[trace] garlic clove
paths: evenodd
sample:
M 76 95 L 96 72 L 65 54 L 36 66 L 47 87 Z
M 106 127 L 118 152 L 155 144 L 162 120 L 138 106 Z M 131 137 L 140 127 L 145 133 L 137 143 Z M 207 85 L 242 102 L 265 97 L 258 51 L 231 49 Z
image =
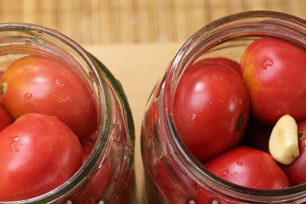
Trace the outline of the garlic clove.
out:
M 297 123 L 293 117 L 287 114 L 286 114 L 279 119 L 274 126 L 270 135 L 269 142 L 269 149 L 270 153 L 275 160 L 282 164 L 288 165 L 288 164 L 292 163 L 295 158 L 298 157 L 299 153 L 298 140 L 298 127 Z

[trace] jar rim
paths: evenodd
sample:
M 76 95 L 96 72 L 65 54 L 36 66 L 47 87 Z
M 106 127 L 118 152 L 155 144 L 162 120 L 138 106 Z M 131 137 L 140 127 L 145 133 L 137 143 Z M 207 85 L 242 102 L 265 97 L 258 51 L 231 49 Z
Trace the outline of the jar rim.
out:
M 66 193 L 74 190 L 76 186 L 81 184 L 88 174 L 93 171 L 93 167 L 101 157 L 102 153 L 107 151 L 108 146 L 106 141 L 110 132 L 109 124 L 111 123 L 112 117 L 107 105 L 112 105 L 106 102 L 111 100 L 107 89 L 106 81 L 101 74 L 101 71 L 94 58 L 84 49 L 77 43 L 63 34 L 53 29 L 39 25 L 28 23 L 0 23 L 0 33 L 8 31 L 24 32 L 26 34 L 31 34 L 40 43 L 44 44 L 42 35 L 44 35 L 60 41 L 65 46 L 73 51 L 73 54 L 81 58 L 83 62 L 90 70 L 93 74 L 92 76 L 98 87 L 99 97 L 96 99 L 100 101 L 100 105 L 97 110 L 102 118 L 98 121 L 103 121 L 98 123 L 98 138 L 95 143 L 94 147 L 88 159 L 73 176 L 64 183 L 52 190 L 39 196 L 23 200 L 13 201 L 0 201 L 1 204 L 22 203 L 34 203 L 49 202 L 60 198 Z
M 174 155 L 180 163 L 199 184 L 204 181 L 211 188 L 221 187 L 224 194 L 232 198 L 231 193 L 235 193 L 240 200 L 258 202 L 268 202 L 274 199 L 285 201 L 290 198 L 290 199 L 303 196 L 306 192 L 306 183 L 280 190 L 259 190 L 236 185 L 221 179 L 216 176 L 208 170 L 195 158 L 184 144 L 179 135 L 175 127 L 172 106 L 174 98 L 174 91 L 182 74 L 188 65 L 192 64 L 198 56 L 208 51 L 213 47 L 225 41 L 240 37 L 244 37 L 252 35 L 268 35 L 276 37 L 285 36 L 293 42 L 301 44 L 306 48 L 306 22 L 305 20 L 292 15 L 274 11 L 260 10 L 242 12 L 223 17 L 214 21 L 200 29 L 195 33 L 184 43 L 175 56 L 170 65 L 163 82 L 163 89 L 160 93 L 160 99 L 159 103 L 160 109 L 161 124 L 165 124 L 164 131 L 171 137 L 166 137 L 167 142 L 171 145 L 172 151 L 178 153 Z M 259 25 L 262 31 L 257 29 Z M 278 27 L 283 30 L 277 30 Z

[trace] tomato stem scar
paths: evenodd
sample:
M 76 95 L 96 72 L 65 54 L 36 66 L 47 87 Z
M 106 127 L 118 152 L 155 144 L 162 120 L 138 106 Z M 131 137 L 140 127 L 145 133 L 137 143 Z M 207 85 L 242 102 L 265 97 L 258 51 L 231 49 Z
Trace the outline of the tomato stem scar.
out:
M 242 114 L 239 118 L 236 125 L 236 131 L 240 131 L 242 125 L 244 121 L 244 115 Z
M 3 95 L 6 93 L 7 87 L 7 83 L 2 83 L 0 89 L 1 94 L 0 92 L 0 94 Z

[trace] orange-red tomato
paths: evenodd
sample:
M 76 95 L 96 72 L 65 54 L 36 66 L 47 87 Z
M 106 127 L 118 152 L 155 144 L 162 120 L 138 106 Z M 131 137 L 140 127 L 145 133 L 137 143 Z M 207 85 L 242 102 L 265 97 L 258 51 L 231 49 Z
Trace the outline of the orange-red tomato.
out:
M 306 85 L 305 81 L 306 71 L 306 50 L 285 41 L 274 38 L 260 38 L 249 45 L 243 55 L 241 61 L 241 65 L 243 72 L 243 77 L 248 87 L 250 93 L 252 108 L 254 115 L 264 122 L 273 125 L 282 115 L 289 114 L 299 121 L 300 120 L 306 119 L 306 108 L 305 104 L 306 98 Z
M 32 112 L 52 115 L 56 116 L 65 123 L 81 138 L 87 137 L 97 129 L 97 119 L 95 105 L 89 89 L 81 79 L 73 72 L 69 66 L 65 67 L 65 66 L 45 57 L 36 55 L 31 55 L 20 59 L 12 63 L 3 74 L 0 81 L 1 87 L 1 102 L 7 110 L 15 119 L 23 114 Z
M 15 119 L 26 113 L 32 112 L 52 115 L 56 116 L 65 123 L 81 138 L 89 137 L 97 128 L 97 121 L 96 110 L 94 102 L 88 86 L 71 70 L 71 66 L 67 66 L 58 63 L 46 57 L 34 55 L 29 55 L 13 62 L 3 74 L 0 81 L 1 87 L 1 93 L 0 98 L 1 102 L 6 109 Z

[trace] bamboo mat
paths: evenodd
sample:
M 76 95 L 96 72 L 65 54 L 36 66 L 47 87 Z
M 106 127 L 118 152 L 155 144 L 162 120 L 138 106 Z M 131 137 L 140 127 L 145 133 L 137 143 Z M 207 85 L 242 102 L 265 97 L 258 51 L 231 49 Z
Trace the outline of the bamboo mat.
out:
M 302 18 L 306 18 L 306 0 L 0 0 L 0 23 L 9 22 L 23 22 L 39 24 L 45 26 L 55 29 L 65 34 L 81 44 L 132 43 L 163 42 L 184 41 L 194 32 L 204 25 L 222 16 L 242 11 L 264 9 L 284 12 L 295 15 Z

